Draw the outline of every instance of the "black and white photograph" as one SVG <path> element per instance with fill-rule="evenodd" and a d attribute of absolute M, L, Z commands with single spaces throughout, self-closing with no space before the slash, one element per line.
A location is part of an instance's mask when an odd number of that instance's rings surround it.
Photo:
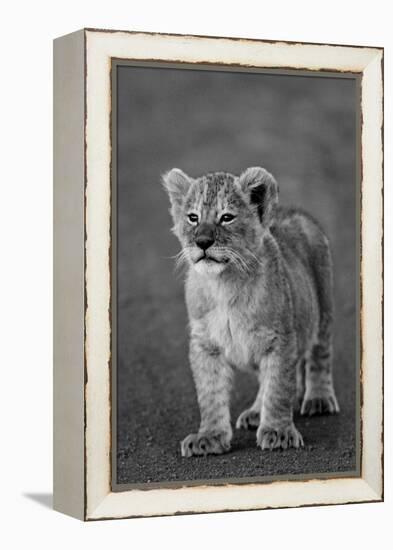
<path fill-rule="evenodd" d="M 250 69 L 112 61 L 112 349 L 112 447 L 112 484 L 116 492 L 134 486 L 263 481 L 358 476 L 360 467 L 359 222 L 360 197 L 359 80 L 355 74 Z"/>

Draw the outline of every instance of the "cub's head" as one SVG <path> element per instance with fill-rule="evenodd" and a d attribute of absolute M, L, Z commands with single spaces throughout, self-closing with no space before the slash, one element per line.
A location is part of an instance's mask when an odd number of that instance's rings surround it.
<path fill-rule="evenodd" d="M 163 176 L 163 183 L 169 195 L 174 226 L 173 230 L 183 247 L 178 257 L 179 261 L 186 261 L 199 273 L 216 276 L 229 269 L 234 270 L 246 275 L 252 271 L 258 262 L 258 252 L 263 234 L 272 222 L 278 198 L 278 188 L 273 176 L 264 169 L 259 167 L 249 168 L 238 177 L 228 173 L 221 172 L 211 173 L 195 179 L 190 177 L 179 169 L 174 168 Z"/>

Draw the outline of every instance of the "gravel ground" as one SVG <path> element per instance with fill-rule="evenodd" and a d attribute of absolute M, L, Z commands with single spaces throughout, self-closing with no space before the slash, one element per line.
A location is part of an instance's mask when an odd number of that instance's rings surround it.
<path fill-rule="evenodd" d="M 150 69 L 123 67 L 119 73 L 118 116 L 118 333 L 117 483 L 134 483 L 184 481 L 353 471 L 356 466 L 356 368 L 355 141 L 355 85 L 353 80 Z M 167 198 L 160 186 L 160 174 L 174 166 L 180 167 L 192 175 L 222 169 L 237 173 L 255 164 L 262 164 L 275 175 L 280 185 L 282 203 L 300 206 L 310 211 L 323 225 L 331 240 L 335 269 L 335 383 L 342 414 L 332 417 L 297 418 L 296 423 L 304 438 L 305 449 L 263 453 L 255 447 L 255 432 L 236 432 L 231 452 L 222 456 L 186 459 L 180 456 L 179 441 L 198 427 L 199 416 L 195 392 L 187 357 L 188 340 L 182 276 L 174 274 L 172 257 L 178 250 L 177 241 L 171 233 Z M 238 375 L 232 402 L 233 419 L 254 400 L 255 384 L 247 375 Z"/>

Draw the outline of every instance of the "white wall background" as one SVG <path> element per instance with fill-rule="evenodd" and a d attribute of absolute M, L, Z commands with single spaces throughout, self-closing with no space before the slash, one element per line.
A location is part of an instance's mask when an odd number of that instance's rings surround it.
<path fill-rule="evenodd" d="M 58 0 L 50 2 L 35 0 L 2 4 L 0 109 L 1 171 L 1 270 L 1 366 L 2 380 L 0 388 L 1 435 L 0 470 L 0 545 L 4 548 L 151 548 L 238 548 L 250 543 L 259 547 L 318 549 L 387 547 L 392 538 L 392 374 L 392 274 L 391 269 L 392 193 L 391 189 L 392 127 L 392 36 L 388 1 L 366 2 L 335 0 L 311 2 L 305 0 L 221 2 L 212 0 L 189 2 L 183 0 L 141 1 Z M 52 307 L 52 242 L 51 212 L 52 206 L 52 44 L 52 38 L 86 26 L 90 27 L 122 29 L 384 46 L 385 50 L 385 117 L 386 255 L 386 426 L 386 503 L 380 504 L 163 518 L 144 520 L 110 521 L 84 524 L 54 512 L 27 495 L 37 495 L 46 502 L 51 491 L 52 413 L 51 409 L 52 369 L 51 327 Z"/>

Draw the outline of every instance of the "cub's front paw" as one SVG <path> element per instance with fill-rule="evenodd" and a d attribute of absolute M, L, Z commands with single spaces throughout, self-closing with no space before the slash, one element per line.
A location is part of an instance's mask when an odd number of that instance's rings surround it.
<path fill-rule="evenodd" d="M 304 447 L 303 438 L 293 423 L 288 426 L 277 428 L 262 425 L 258 428 L 257 435 L 257 443 L 261 448 L 263 450 L 268 450 L 294 448 Z"/>
<path fill-rule="evenodd" d="M 334 414 L 339 413 L 339 406 L 333 390 L 329 390 L 329 391 L 321 393 L 316 391 L 312 392 L 307 392 L 304 397 L 303 402 L 301 408 L 301 415 L 306 415 L 310 416 L 324 414 Z"/>
<path fill-rule="evenodd" d="M 258 428 L 260 421 L 260 413 L 252 409 L 247 409 L 241 413 L 236 422 L 236 429 L 254 429 Z"/>
<path fill-rule="evenodd" d="M 231 434 L 225 433 L 199 433 L 195 434 L 189 434 L 181 443 L 181 453 L 183 457 L 200 456 L 204 456 L 210 454 L 222 454 L 230 450 Z"/>

